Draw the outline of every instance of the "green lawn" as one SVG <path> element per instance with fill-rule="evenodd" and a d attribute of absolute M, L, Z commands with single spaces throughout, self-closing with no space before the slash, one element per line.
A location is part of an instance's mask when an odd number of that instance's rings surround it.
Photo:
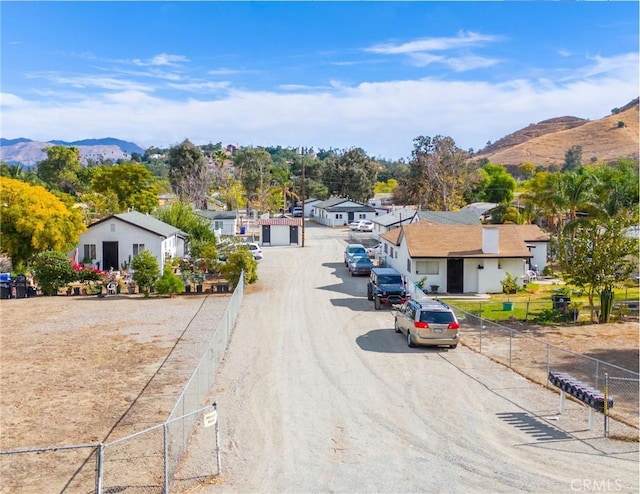
<path fill-rule="evenodd" d="M 503 293 L 499 294 L 492 294 L 490 300 L 482 301 L 470 301 L 452 300 L 450 304 L 465 311 L 476 313 L 487 319 L 497 321 L 515 318 L 519 320 L 532 320 L 538 315 L 553 308 L 552 295 L 557 294 L 559 289 L 566 289 L 570 290 L 571 303 L 577 302 L 581 307 L 579 314 L 579 321 L 589 321 L 589 306 L 587 296 L 581 293 L 577 289 L 567 285 L 556 285 L 529 283 L 525 288 L 516 294 L 508 295 Z M 627 300 L 638 301 L 640 297 L 640 288 L 635 284 L 634 286 L 615 289 L 614 302 Z M 513 310 L 505 310 L 503 302 L 513 302 Z M 600 304 L 599 295 L 595 294 L 594 303 L 597 308 Z M 446 296 L 442 296 L 442 300 L 446 301 Z"/>

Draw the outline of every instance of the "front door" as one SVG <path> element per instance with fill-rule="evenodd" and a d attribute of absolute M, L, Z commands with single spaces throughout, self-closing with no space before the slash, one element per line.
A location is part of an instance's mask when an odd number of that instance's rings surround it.
<path fill-rule="evenodd" d="M 109 241 L 109 242 L 106 241 L 102 243 L 103 258 L 102 267 L 103 271 L 108 271 L 111 269 L 115 270 L 119 270 L 118 243 L 118 242 Z"/>
<path fill-rule="evenodd" d="M 446 293 L 463 293 L 464 281 L 463 277 L 464 269 L 464 259 L 447 259 L 447 284 Z"/>
<path fill-rule="evenodd" d="M 262 244 L 270 244 L 270 225 L 262 225 L 262 231 L 261 240 Z"/>
<path fill-rule="evenodd" d="M 290 244 L 298 244 L 298 226 L 292 225 L 290 227 Z"/>

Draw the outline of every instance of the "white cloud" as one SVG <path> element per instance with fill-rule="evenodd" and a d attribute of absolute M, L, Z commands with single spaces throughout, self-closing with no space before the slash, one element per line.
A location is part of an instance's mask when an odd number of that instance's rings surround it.
<path fill-rule="evenodd" d="M 489 42 L 494 42 L 500 39 L 500 37 L 489 35 L 483 35 L 476 33 L 462 31 L 455 37 L 423 38 L 400 44 L 387 43 L 383 44 L 378 44 L 365 49 L 366 52 L 381 54 L 407 54 L 423 52 L 452 50 L 464 47 L 476 46 L 485 44 Z"/>
<path fill-rule="evenodd" d="M 187 138 L 198 144 L 218 141 L 242 145 L 310 146 L 328 148 L 361 147 L 371 155 L 389 158 L 409 157 L 415 136 L 450 135 L 459 147 L 477 149 L 531 123 L 563 115 L 594 119 L 607 115 L 611 108 L 622 106 L 638 96 L 638 54 L 610 58 L 594 57 L 591 64 L 581 70 L 583 77 L 566 80 L 510 80 L 494 83 L 484 81 L 394 80 L 349 86 L 335 79 L 309 93 L 307 86 L 299 89 L 289 86 L 287 92 L 238 90 L 227 86 L 223 96 L 179 101 L 157 96 L 145 86 L 125 87 L 101 83 L 110 90 L 61 104 L 59 100 L 37 101 L 6 93 L 2 95 L 2 127 L 6 137 L 22 136 L 37 140 L 63 139 L 72 140 L 94 137 L 114 136 L 135 142 L 143 147 L 174 145 Z"/>
<path fill-rule="evenodd" d="M 146 60 L 134 59 L 131 62 L 136 65 L 145 66 L 167 66 L 174 65 L 185 62 L 189 62 L 188 58 L 182 55 L 177 55 L 167 54 L 163 53 L 155 56 L 150 59 Z"/>
<path fill-rule="evenodd" d="M 60 86 L 81 89 L 88 89 L 123 90 L 154 91 L 152 86 L 128 80 L 119 79 L 114 77 L 106 76 L 82 75 L 75 76 L 73 75 L 63 75 L 56 73 L 35 73 L 27 75 L 27 77 L 44 79 Z"/>
<path fill-rule="evenodd" d="M 226 89 L 230 86 L 230 81 L 218 81 L 216 82 L 197 82 L 175 83 L 169 83 L 168 87 L 185 91 L 218 91 Z"/>

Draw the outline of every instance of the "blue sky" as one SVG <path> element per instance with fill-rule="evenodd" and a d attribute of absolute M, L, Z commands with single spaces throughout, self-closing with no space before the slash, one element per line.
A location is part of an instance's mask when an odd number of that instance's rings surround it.
<path fill-rule="evenodd" d="M 1 137 L 41 140 L 113 137 L 132 141 L 143 147 L 170 147 L 187 138 L 197 144 L 276 145 L 342 149 L 361 146 L 370 156 L 392 159 L 409 158 L 416 136 L 451 136 L 461 149 L 476 149 L 535 122 L 565 115 L 598 119 L 639 96 L 639 14 L 637 2 L 110 2 L 5 2 L 0 2 L 1 30 Z"/>

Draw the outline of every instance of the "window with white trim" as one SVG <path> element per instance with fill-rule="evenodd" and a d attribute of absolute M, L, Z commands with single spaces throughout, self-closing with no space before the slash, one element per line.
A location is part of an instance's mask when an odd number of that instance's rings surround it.
<path fill-rule="evenodd" d="M 133 255 L 135 256 L 139 254 L 141 252 L 145 250 L 145 245 L 143 244 L 133 244 Z"/>
<path fill-rule="evenodd" d="M 439 262 L 435 261 L 428 261 L 420 260 L 415 262 L 416 268 L 416 274 L 421 275 L 439 275 Z"/>

